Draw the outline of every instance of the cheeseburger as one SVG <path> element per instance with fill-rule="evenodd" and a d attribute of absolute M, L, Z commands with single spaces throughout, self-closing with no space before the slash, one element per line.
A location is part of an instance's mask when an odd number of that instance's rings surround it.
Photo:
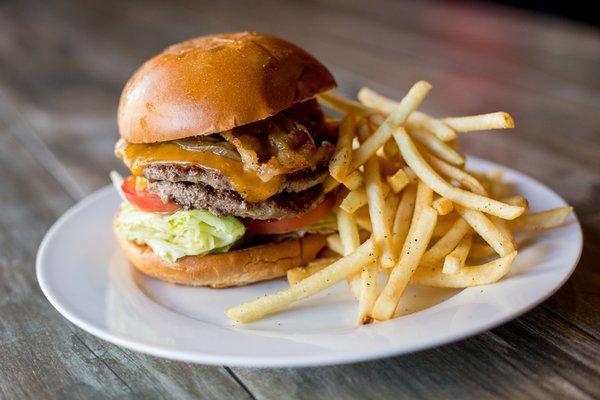
<path fill-rule="evenodd" d="M 121 138 L 116 145 L 116 154 L 132 172 L 119 187 L 126 200 L 116 214 L 114 225 L 119 244 L 133 265 L 147 275 L 173 283 L 217 287 L 236 286 L 283 276 L 288 269 L 304 265 L 316 257 L 326 244 L 324 235 L 336 225 L 330 213 L 334 200 L 323 188 L 337 136 L 336 128 L 326 120 L 314 96 L 337 85 L 330 72 L 312 56 L 300 48 L 279 38 L 255 33 L 231 33 L 200 37 L 171 46 L 142 65 L 126 84 L 121 97 L 118 112 L 118 125 Z"/>

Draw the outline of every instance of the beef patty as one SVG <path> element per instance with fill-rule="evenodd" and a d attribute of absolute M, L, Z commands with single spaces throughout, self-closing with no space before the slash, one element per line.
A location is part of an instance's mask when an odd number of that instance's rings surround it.
<path fill-rule="evenodd" d="M 261 202 L 253 203 L 247 202 L 236 191 L 219 189 L 201 183 L 179 182 L 173 182 L 165 180 L 148 182 L 148 190 L 160 196 L 163 201 L 173 200 L 185 209 L 197 208 L 209 211 L 216 215 L 225 216 L 231 215 L 246 218 L 261 219 L 259 220 L 292 218 L 311 209 L 323 199 L 323 187 L 319 184 L 299 192 L 283 192 Z"/>
<path fill-rule="evenodd" d="M 151 181 L 163 181 L 178 182 L 201 183 L 219 190 L 235 191 L 229 179 L 225 177 L 216 170 L 206 169 L 196 165 L 160 164 L 157 164 L 145 167 L 142 173 L 143 177 Z M 300 192 L 324 182 L 328 175 L 327 166 L 319 166 L 314 170 L 306 169 L 284 175 L 283 181 L 278 193 L 287 192 Z"/>

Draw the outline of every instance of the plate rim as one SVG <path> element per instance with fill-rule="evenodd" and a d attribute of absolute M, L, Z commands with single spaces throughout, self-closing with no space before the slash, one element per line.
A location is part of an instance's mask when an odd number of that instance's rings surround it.
<path fill-rule="evenodd" d="M 334 353 L 323 355 L 293 356 L 261 356 L 255 357 L 231 355 L 217 355 L 169 348 L 168 346 L 143 343 L 113 333 L 86 321 L 73 313 L 61 304 L 54 295 L 52 288 L 48 287 L 45 277 L 44 258 L 51 241 L 60 229 L 71 217 L 89 204 L 107 195 L 115 189 L 109 184 L 92 193 L 70 207 L 55 221 L 45 234 L 38 248 L 36 256 L 36 275 L 38 283 L 44 295 L 53 307 L 65 318 L 79 328 L 103 340 L 130 350 L 173 360 L 217 366 L 256 367 L 302 367 L 336 365 L 367 361 L 407 354 L 456 342 L 487 331 L 519 317 L 536 307 L 558 291 L 571 276 L 578 265 L 583 251 L 583 233 L 581 223 L 573 210 L 573 221 L 576 226 L 579 242 L 578 254 L 574 263 L 558 283 L 534 301 L 500 318 L 491 320 L 485 324 L 467 327 L 466 329 L 430 340 L 421 342 L 407 349 L 403 347 L 392 346 L 375 351 L 365 351 L 346 354 Z M 468 160 L 491 167 L 497 167 L 517 176 L 537 183 L 566 203 L 562 196 L 538 180 L 511 168 L 495 162 L 469 155 Z"/>

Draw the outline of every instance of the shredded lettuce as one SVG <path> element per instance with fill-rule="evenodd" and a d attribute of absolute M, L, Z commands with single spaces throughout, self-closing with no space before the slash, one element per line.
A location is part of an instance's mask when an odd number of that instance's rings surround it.
<path fill-rule="evenodd" d="M 130 203 L 122 202 L 118 217 L 115 221 L 115 228 L 127 239 L 140 244 L 147 244 L 161 259 L 171 262 L 188 255 L 201 255 L 213 252 L 226 252 L 245 234 L 245 228 L 243 223 L 233 216 L 219 217 L 209 212 L 195 209 L 178 211 L 172 214 L 164 214 L 141 211 Z"/>

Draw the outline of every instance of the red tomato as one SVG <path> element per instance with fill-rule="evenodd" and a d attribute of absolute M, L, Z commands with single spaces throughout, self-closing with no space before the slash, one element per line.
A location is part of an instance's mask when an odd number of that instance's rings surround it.
<path fill-rule="evenodd" d="M 146 191 L 137 191 L 135 187 L 135 177 L 131 176 L 126 178 L 121 187 L 128 201 L 143 211 L 148 212 L 173 212 L 179 210 L 180 206 L 173 201 L 163 202 L 158 195 L 150 193 Z"/>
<path fill-rule="evenodd" d="M 279 234 L 291 232 L 313 223 L 321 219 L 326 216 L 333 206 L 335 201 L 334 197 L 330 196 L 315 208 L 303 214 L 293 218 L 277 220 L 260 220 L 248 219 L 244 221 L 249 234 Z"/>

